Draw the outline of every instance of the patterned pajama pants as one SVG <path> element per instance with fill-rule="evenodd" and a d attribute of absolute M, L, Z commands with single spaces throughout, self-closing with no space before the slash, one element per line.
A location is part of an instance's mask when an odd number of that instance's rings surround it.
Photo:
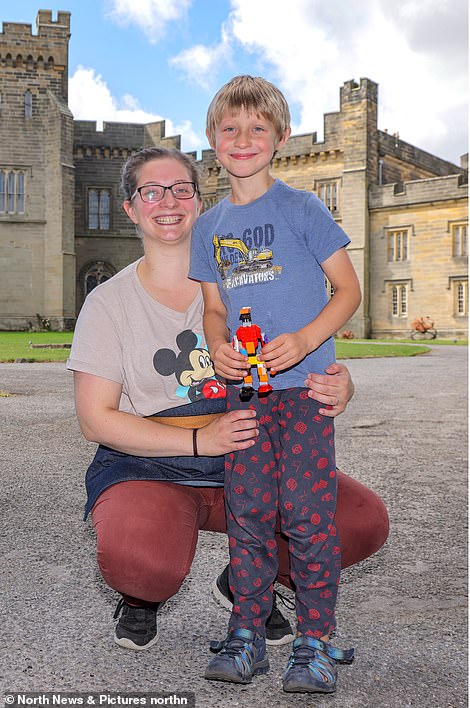
<path fill-rule="evenodd" d="M 296 388 L 274 391 L 264 398 L 258 398 L 256 393 L 249 402 L 240 402 L 238 388 L 228 386 L 228 410 L 248 407 L 257 410 L 261 433 L 254 447 L 225 456 L 225 493 L 230 556 L 229 583 L 235 598 L 229 628 L 246 628 L 264 636 L 266 620 L 271 612 L 273 584 L 277 574 L 277 547 L 275 539 L 276 518 L 279 512 L 282 533 L 288 537 L 292 580 L 296 587 L 296 608 L 299 633 L 318 638 L 329 634 L 335 627 L 335 607 L 341 567 L 340 551 L 335 522 L 337 480 L 335 458 L 333 421 L 318 414 L 320 404 L 308 397 L 306 388 Z"/>

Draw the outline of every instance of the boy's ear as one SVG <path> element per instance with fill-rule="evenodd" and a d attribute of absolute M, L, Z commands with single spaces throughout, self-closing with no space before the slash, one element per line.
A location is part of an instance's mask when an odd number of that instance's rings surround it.
<path fill-rule="evenodd" d="M 205 133 L 211 148 L 215 150 L 215 142 L 213 142 L 209 133 L 208 129 L 206 129 Z"/>
<path fill-rule="evenodd" d="M 282 147 L 287 141 L 291 134 L 291 127 L 289 126 L 285 131 L 283 136 L 280 140 L 277 146 L 277 148 Z"/>

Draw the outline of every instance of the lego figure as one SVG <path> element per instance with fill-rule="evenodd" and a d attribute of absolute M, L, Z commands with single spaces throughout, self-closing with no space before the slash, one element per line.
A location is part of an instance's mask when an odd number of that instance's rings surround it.
<path fill-rule="evenodd" d="M 258 325 L 252 323 L 251 318 L 251 307 L 244 307 L 240 309 L 240 318 L 242 322 L 242 326 L 237 329 L 236 334 L 233 338 L 233 346 L 235 350 L 247 356 L 249 362 L 250 370 L 244 378 L 244 384 L 240 391 L 240 399 L 245 401 L 250 399 L 254 392 L 251 367 L 256 365 L 260 384 L 258 388 L 258 396 L 266 395 L 272 391 L 272 387 L 268 382 L 268 373 L 265 363 L 259 360 L 256 351 L 260 342 L 263 347 L 268 341 Z"/>

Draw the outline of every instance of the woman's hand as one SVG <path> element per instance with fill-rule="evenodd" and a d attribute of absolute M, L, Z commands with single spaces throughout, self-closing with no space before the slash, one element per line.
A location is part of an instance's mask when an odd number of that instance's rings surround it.
<path fill-rule="evenodd" d="M 197 443 L 199 455 L 212 456 L 222 455 L 231 452 L 246 449 L 254 445 L 257 437 L 259 424 L 256 418 L 256 412 L 250 409 L 230 411 L 197 431 Z"/>
<path fill-rule="evenodd" d="M 345 365 L 336 363 L 327 367 L 325 375 L 310 373 L 304 384 L 310 389 L 308 395 L 312 398 L 328 406 L 328 408 L 322 408 L 318 411 L 323 415 L 330 417 L 335 417 L 343 412 L 354 393 L 354 386 L 349 371 Z"/>
<path fill-rule="evenodd" d="M 168 425 L 118 410 L 122 388 L 120 384 L 97 376 L 80 372 L 74 372 L 76 409 L 81 429 L 86 439 L 128 454 L 143 457 L 158 457 L 191 456 L 193 452 L 192 430 L 178 426 Z M 198 431 L 197 438 L 199 455 L 216 456 L 252 446 L 258 434 L 258 424 L 255 411 L 249 410 L 232 411 L 219 417 L 211 423 Z M 191 411 L 190 404 L 187 412 Z"/>

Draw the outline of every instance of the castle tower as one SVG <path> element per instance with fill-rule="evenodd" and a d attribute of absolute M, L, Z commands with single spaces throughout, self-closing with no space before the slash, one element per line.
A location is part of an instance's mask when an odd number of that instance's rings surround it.
<path fill-rule="evenodd" d="M 369 308 L 369 212 L 368 199 L 369 185 L 377 183 L 378 167 L 378 146 L 377 111 L 378 85 L 371 80 L 362 78 L 358 84 L 353 81 L 346 81 L 340 91 L 340 115 L 344 163 L 342 180 L 343 190 L 343 202 L 342 227 L 351 239 L 351 244 L 347 249 L 352 260 L 360 281 L 363 297 L 360 308 L 351 320 L 351 326 L 356 336 L 368 336 L 370 331 Z"/>
<path fill-rule="evenodd" d="M 72 324 L 75 316 L 74 207 L 73 118 L 67 106 L 68 74 L 68 45 L 70 34 L 70 12 L 58 12 L 54 21 L 50 11 L 40 10 L 37 16 L 37 32 L 33 35 L 31 25 L 5 22 L 0 37 L 0 261 L 2 265 L 2 278 L 0 282 L 0 329 L 25 329 L 37 323 L 37 314 L 50 320 L 53 329 L 62 329 Z"/>

